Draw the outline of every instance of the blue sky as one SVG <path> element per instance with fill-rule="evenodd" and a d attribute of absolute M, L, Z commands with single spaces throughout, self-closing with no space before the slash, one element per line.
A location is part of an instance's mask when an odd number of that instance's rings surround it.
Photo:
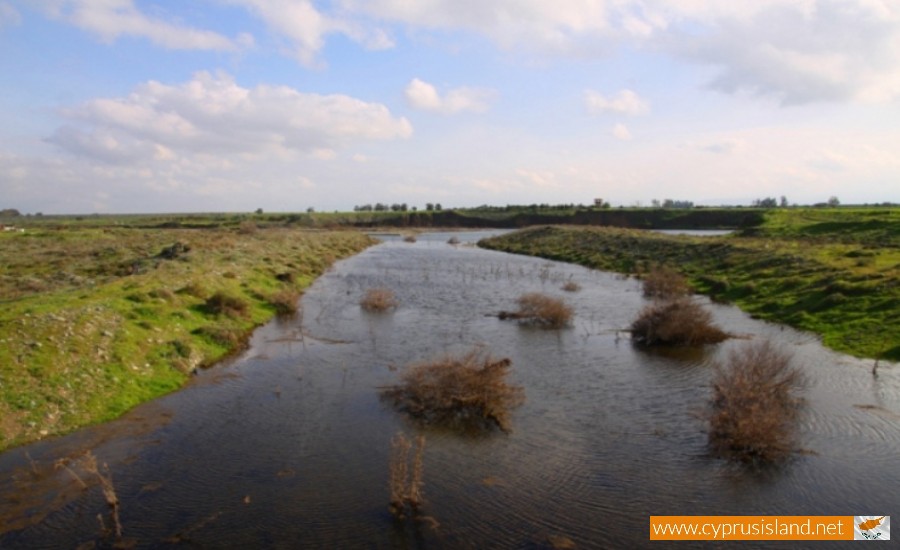
<path fill-rule="evenodd" d="M 843 203 L 900 202 L 900 4 L 894 0 L 755 0 L 749 3 L 714 0 L 177 0 L 0 0 L 0 207 L 42 213 L 143 212 L 348 210 L 365 203 L 460 206 L 544 203 L 589 203 L 599 196 L 618 206 L 646 205 L 669 198 L 703 205 L 744 204 L 769 196 L 807 205 L 836 196 Z"/>

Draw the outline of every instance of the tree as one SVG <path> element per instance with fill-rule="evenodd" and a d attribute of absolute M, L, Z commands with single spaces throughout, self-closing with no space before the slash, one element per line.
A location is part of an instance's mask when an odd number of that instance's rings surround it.
<path fill-rule="evenodd" d="M 837 196 L 832 196 L 827 200 L 827 205 L 831 207 L 836 207 L 840 205 L 840 202 Z"/>
<path fill-rule="evenodd" d="M 787 197 L 783 195 L 780 198 L 780 207 L 785 208 L 789 206 Z"/>
<path fill-rule="evenodd" d="M 757 199 L 753 202 L 753 206 L 761 208 L 772 208 L 777 207 L 778 203 L 774 197 L 768 197 L 763 199 Z"/>
<path fill-rule="evenodd" d="M 430 203 L 426 203 L 426 211 L 430 212 L 434 210 L 434 204 L 429 202 Z"/>
<path fill-rule="evenodd" d="M 260 215 L 264 214 L 263 213 L 263 209 L 261 208 L 257 208 L 255 212 L 255 214 Z"/>

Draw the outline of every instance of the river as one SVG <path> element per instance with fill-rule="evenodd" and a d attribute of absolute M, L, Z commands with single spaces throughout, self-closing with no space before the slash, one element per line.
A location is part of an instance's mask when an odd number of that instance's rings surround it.
<path fill-rule="evenodd" d="M 78 457 L 88 448 L 108 468 L 118 499 L 124 542 L 135 547 L 270 548 L 466 548 L 639 547 L 648 545 L 649 515 L 889 515 L 900 501 L 900 368 L 884 364 L 875 378 L 870 363 L 825 350 L 814 336 L 755 320 L 733 307 L 704 302 L 720 328 L 743 337 L 702 349 L 649 350 L 634 345 L 623 330 L 647 303 L 638 281 L 578 266 L 478 249 L 472 244 L 484 233 L 423 233 L 414 244 L 394 237 L 334 266 L 305 292 L 301 316 L 271 322 L 256 331 L 247 351 L 201 373 L 183 390 L 137 408 L 120 420 L 0 454 L 0 488 L 7 496 L 0 504 L 0 548 L 84 548 L 111 545 L 109 508 Z M 749 339 L 769 339 L 791 352 L 808 379 L 800 421 L 801 451 L 781 467 L 751 470 L 708 455 L 705 420 L 712 364 Z M 522 386 L 527 400 L 512 414 L 512 432 L 473 437 L 418 426 L 379 398 L 379 388 L 396 383 L 404 365 L 470 349 L 477 344 L 513 362 L 509 381 Z M 397 520 L 388 513 L 388 463 L 392 436 L 425 434 L 423 521 Z M 576 310 L 571 328 L 543 331 L 496 318 L 497 311 L 514 309 L 517 296 L 534 290 L 565 298 Z M 400 300 L 397 310 L 379 314 L 363 312 L 358 303 L 367 288 L 390 287 Z M 582 287 L 578 292 L 562 292 L 561 286 L 570 279 Z M 744 548 L 773 547 L 773 543 L 747 543 Z M 446 243 L 455 234 L 462 244 Z"/>

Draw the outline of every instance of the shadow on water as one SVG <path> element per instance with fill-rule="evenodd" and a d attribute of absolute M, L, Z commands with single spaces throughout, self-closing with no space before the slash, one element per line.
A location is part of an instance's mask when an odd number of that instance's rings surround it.
<path fill-rule="evenodd" d="M 228 547 L 521 548 L 646 546 L 650 515 L 734 514 L 847 515 L 891 512 L 900 478 L 895 459 L 900 453 L 900 369 L 887 365 L 874 380 L 870 364 L 826 351 L 810 335 L 755 321 L 735 309 L 707 303 L 722 329 L 751 338 L 770 338 L 791 349 L 810 380 L 800 434 L 805 452 L 781 467 L 752 473 L 707 456 L 703 411 L 709 396 L 710 365 L 740 341 L 699 349 L 647 349 L 635 345 L 621 332 L 645 304 L 637 281 L 569 265 L 473 248 L 478 233 L 425 233 L 412 244 L 397 237 L 337 265 L 313 285 L 303 297 L 301 316 L 272 322 L 255 333 L 247 352 L 199 375 L 187 389 L 135 409 L 120 420 L 0 454 L 0 548 L 104 547 L 116 542 L 101 533 L 100 523 L 108 512 L 97 482 L 78 483 L 80 457 L 88 450 L 109 466 L 118 497 L 125 540 L 139 547 Z M 525 388 L 526 402 L 512 413 L 512 433 L 469 437 L 412 423 L 379 398 L 378 388 L 396 383 L 404 365 L 480 345 L 512 361 L 511 382 Z M 398 520 L 389 513 L 388 473 L 391 438 L 397 433 L 425 434 L 423 520 Z M 573 326 L 560 330 L 539 330 L 496 319 L 496 312 L 513 308 L 520 293 L 539 291 L 565 298 L 576 310 Z M 379 316 L 361 311 L 359 299 L 371 287 L 390 287 L 401 305 Z M 581 286 L 578 292 L 562 292 L 561 285 L 571 279 Z M 454 234 L 462 244 L 446 244 Z"/>

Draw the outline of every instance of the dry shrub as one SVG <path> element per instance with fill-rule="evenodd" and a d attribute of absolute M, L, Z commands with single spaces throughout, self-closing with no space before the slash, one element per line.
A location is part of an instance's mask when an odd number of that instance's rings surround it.
<path fill-rule="evenodd" d="M 384 288 L 374 288 L 368 290 L 360 303 L 361 307 L 366 310 L 375 312 L 382 311 L 397 307 L 397 301 L 394 293 L 390 289 Z"/>
<path fill-rule="evenodd" d="M 249 313 L 249 304 L 243 299 L 228 294 L 223 291 L 218 291 L 206 300 L 203 307 L 206 312 L 215 315 L 225 315 L 232 318 L 239 318 L 246 317 Z"/>
<path fill-rule="evenodd" d="M 633 337 L 637 340 L 650 345 L 698 345 L 718 343 L 727 339 L 729 335 L 713 325 L 711 321 L 712 315 L 699 304 L 686 297 L 652 304 L 644 308 L 633 322 L 630 329 Z"/>
<path fill-rule="evenodd" d="M 561 299 L 539 293 L 525 293 L 517 301 L 519 308 L 512 316 L 523 322 L 553 328 L 560 328 L 570 324 L 573 313 L 573 309 Z"/>
<path fill-rule="evenodd" d="M 690 292 L 690 288 L 685 277 L 674 269 L 667 266 L 656 266 L 643 277 L 643 294 L 647 297 L 659 299 L 671 299 L 688 295 Z"/>
<path fill-rule="evenodd" d="M 253 221 L 249 220 L 245 220 L 240 223 L 238 227 L 238 233 L 246 235 L 256 234 L 259 228 L 257 224 Z"/>
<path fill-rule="evenodd" d="M 716 454 L 745 463 L 760 464 L 776 462 L 789 456 L 795 445 L 795 423 L 800 399 L 798 394 L 804 383 L 804 376 L 791 362 L 791 356 L 766 340 L 731 351 L 727 366 L 717 365 L 712 384 L 713 393 L 709 421 L 709 443 Z"/>
<path fill-rule="evenodd" d="M 465 354 L 457 356 L 447 355 L 428 362 L 421 363 L 409 366 L 401 378 L 403 383 L 383 389 L 383 396 L 392 399 L 399 409 L 424 422 L 466 430 L 483 431 L 495 426 L 504 431 L 510 431 L 510 411 L 524 401 L 524 395 L 521 387 L 508 384 L 505 379 L 512 362 L 507 358 L 496 360 L 477 346 Z"/>
<path fill-rule="evenodd" d="M 410 515 L 415 516 L 423 501 L 421 490 L 423 483 L 424 453 L 425 439 L 424 435 L 419 435 L 416 439 L 416 444 L 412 459 L 412 468 L 410 468 L 409 455 L 413 445 L 402 433 L 398 433 L 391 441 L 391 452 L 389 466 L 390 511 L 397 518 L 404 518 L 407 511 L 411 511 Z"/>
<path fill-rule="evenodd" d="M 452 236 L 448 239 L 447 243 L 452 245 L 456 245 L 460 244 L 460 241 L 457 236 Z"/>
<path fill-rule="evenodd" d="M 299 301 L 301 294 L 297 289 L 286 287 L 267 298 L 269 303 L 274 307 L 278 315 L 293 315 L 297 313 L 299 305 Z"/>
<path fill-rule="evenodd" d="M 570 292 L 576 292 L 581 290 L 581 286 L 576 282 L 570 279 L 570 280 L 566 281 L 561 288 L 563 291 Z"/>
<path fill-rule="evenodd" d="M 411 235 L 408 235 L 404 236 L 403 241 L 409 243 L 413 243 L 417 242 L 417 239 L 415 235 L 409 234 Z"/>

